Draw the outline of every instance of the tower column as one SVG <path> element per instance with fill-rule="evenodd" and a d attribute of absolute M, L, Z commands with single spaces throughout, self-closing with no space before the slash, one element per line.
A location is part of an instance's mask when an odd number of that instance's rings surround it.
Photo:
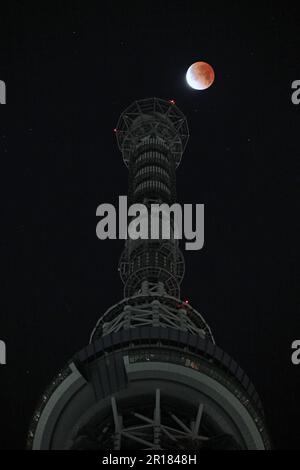
<path fill-rule="evenodd" d="M 35 412 L 28 435 L 28 448 L 36 450 L 142 450 L 157 449 L 178 451 L 195 450 L 264 450 L 270 448 L 270 441 L 266 427 L 262 405 L 258 395 L 248 376 L 229 355 L 216 345 L 212 332 L 202 315 L 190 305 L 180 299 L 180 287 L 185 271 L 184 258 L 171 231 L 170 239 L 127 240 L 119 265 L 119 272 L 124 285 L 124 299 L 101 314 L 90 338 L 90 343 L 71 359 L 63 371 L 58 374 L 44 394 Z M 180 163 L 189 135 L 186 119 L 174 103 L 154 98 L 135 102 L 121 115 L 116 131 L 119 147 L 129 171 L 129 197 L 131 204 L 144 204 L 148 209 L 153 204 L 173 204 L 176 200 L 175 170 Z"/>

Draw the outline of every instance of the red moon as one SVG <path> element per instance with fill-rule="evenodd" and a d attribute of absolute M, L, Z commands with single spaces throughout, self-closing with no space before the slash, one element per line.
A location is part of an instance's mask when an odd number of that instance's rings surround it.
<path fill-rule="evenodd" d="M 215 74 L 214 70 L 211 65 L 205 62 L 197 62 L 192 65 L 188 70 L 186 77 L 188 83 L 190 87 L 196 90 L 204 90 L 210 87 L 214 82 L 215 78 Z"/>

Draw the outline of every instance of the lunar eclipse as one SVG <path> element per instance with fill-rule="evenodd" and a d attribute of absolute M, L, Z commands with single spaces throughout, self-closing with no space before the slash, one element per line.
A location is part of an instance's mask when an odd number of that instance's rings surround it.
<path fill-rule="evenodd" d="M 211 65 L 205 62 L 195 62 L 188 70 L 186 76 L 186 80 L 190 87 L 196 90 L 204 90 L 209 88 L 214 82 L 215 78 L 215 74 L 214 70 Z"/>

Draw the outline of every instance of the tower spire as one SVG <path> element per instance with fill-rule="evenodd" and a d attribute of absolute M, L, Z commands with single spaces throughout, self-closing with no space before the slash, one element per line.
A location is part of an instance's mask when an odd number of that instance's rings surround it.
<path fill-rule="evenodd" d="M 28 448 L 36 450 L 58 449 L 141 450 L 237 450 L 262 450 L 270 448 L 270 440 L 265 425 L 263 408 L 254 387 L 245 373 L 232 358 L 216 345 L 211 331 L 204 319 L 190 304 L 180 300 L 180 286 L 184 271 L 184 260 L 175 237 L 171 236 L 169 240 L 127 240 L 119 267 L 124 286 L 124 298 L 105 312 L 101 312 L 99 321 L 93 331 L 88 346 L 74 356 L 53 381 L 36 409 L 28 435 Z M 188 126 L 185 118 L 174 103 L 154 98 L 135 102 L 122 114 L 116 130 L 118 143 L 129 171 L 129 196 L 131 204 L 173 204 L 176 200 L 175 170 L 179 165 L 188 140 Z"/>
<path fill-rule="evenodd" d="M 144 204 L 148 209 L 148 215 L 153 204 L 166 204 L 170 205 L 176 202 L 176 169 L 179 165 L 189 137 L 188 125 L 185 117 L 174 103 L 155 98 L 135 102 L 122 113 L 117 126 L 116 133 L 118 144 L 129 172 L 129 204 Z M 184 259 L 174 235 L 174 227 L 171 220 L 169 220 L 171 227 L 169 240 L 150 240 L 128 240 L 120 260 L 119 269 L 120 275 L 124 285 L 124 297 L 129 297 L 141 291 L 142 285 L 145 292 L 146 286 L 163 291 L 174 297 L 180 297 L 180 285 L 182 281 L 184 272 Z M 151 220 L 149 216 L 148 226 L 151 233 Z"/>

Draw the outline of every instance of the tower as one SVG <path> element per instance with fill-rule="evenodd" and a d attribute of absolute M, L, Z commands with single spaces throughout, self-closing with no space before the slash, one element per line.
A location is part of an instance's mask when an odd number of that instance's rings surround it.
<path fill-rule="evenodd" d="M 98 449 L 109 450 L 166 449 L 170 450 L 269 449 L 270 443 L 264 420 L 263 408 L 254 387 L 245 373 L 232 358 L 216 345 L 211 331 L 204 319 L 194 308 L 180 299 L 180 288 L 185 268 L 184 259 L 174 235 L 175 226 L 171 221 L 169 239 L 127 240 L 119 264 L 119 272 L 124 285 L 124 299 L 101 316 L 91 336 L 89 345 L 71 359 L 50 385 L 35 412 L 29 432 L 28 445 L 29 449 Z M 135 102 L 121 115 L 116 132 L 119 147 L 129 171 L 129 203 L 134 204 L 173 204 L 176 200 L 175 172 L 180 163 L 189 136 L 187 120 L 174 103 L 154 98 Z"/>

